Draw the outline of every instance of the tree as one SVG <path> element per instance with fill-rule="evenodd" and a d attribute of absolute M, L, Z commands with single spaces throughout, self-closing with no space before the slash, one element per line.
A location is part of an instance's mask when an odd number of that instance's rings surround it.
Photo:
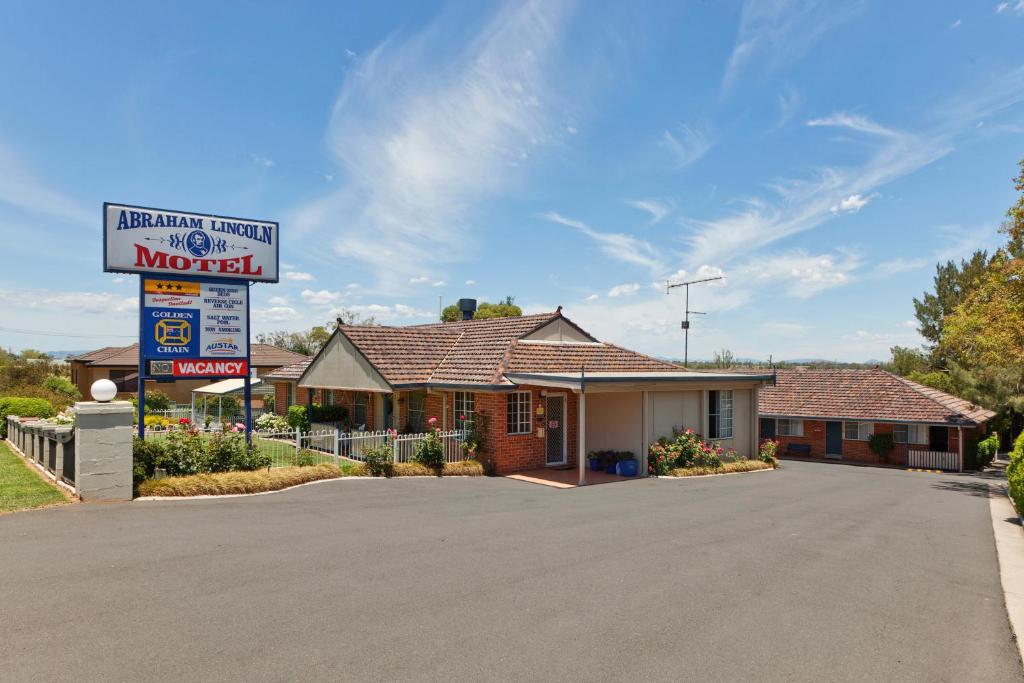
<path fill-rule="evenodd" d="M 942 355 L 956 359 L 959 364 L 969 368 L 981 366 L 999 367 L 1024 366 L 1024 259 L 1013 259 L 1001 251 L 993 261 L 986 276 L 975 290 L 946 318 L 944 334 L 939 347 Z"/>
<path fill-rule="evenodd" d="M 989 263 L 989 257 L 986 251 L 977 250 L 970 259 L 960 261 L 959 265 L 952 260 L 942 264 L 937 264 L 934 280 L 934 293 L 925 292 L 921 299 L 914 298 L 915 316 L 919 322 L 918 332 L 931 344 L 933 349 L 939 345 L 942 339 L 944 321 L 966 297 L 984 275 Z M 944 359 L 940 354 L 932 360 L 940 366 L 945 366 Z"/>
<path fill-rule="evenodd" d="M 895 346 L 890 349 L 892 357 L 890 363 L 893 372 L 901 376 L 908 376 L 916 372 L 923 372 L 927 370 L 929 366 L 929 360 L 928 355 L 921 350 L 907 347 Z"/>
<path fill-rule="evenodd" d="M 258 334 L 256 338 L 258 343 L 270 345 L 305 355 L 310 356 L 316 355 L 327 342 L 335 329 L 339 320 L 346 325 L 377 325 L 378 321 L 374 317 L 364 316 L 347 309 L 341 309 L 337 314 L 337 318 L 322 325 L 314 326 L 308 330 L 298 332 L 282 330 Z"/>
<path fill-rule="evenodd" d="M 734 366 L 735 359 L 733 354 L 730 350 L 723 348 L 721 351 L 715 351 L 713 363 L 714 367 L 722 369 L 730 368 Z"/>
<path fill-rule="evenodd" d="M 504 299 L 495 304 L 484 302 L 480 303 L 474 314 L 473 319 L 486 319 L 504 317 L 515 317 L 522 316 L 522 311 L 520 307 L 514 304 L 514 297 L 507 295 Z M 440 318 L 442 322 L 454 322 L 462 319 L 462 313 L 457 304 L 451 304 L 443 309 Z"/>

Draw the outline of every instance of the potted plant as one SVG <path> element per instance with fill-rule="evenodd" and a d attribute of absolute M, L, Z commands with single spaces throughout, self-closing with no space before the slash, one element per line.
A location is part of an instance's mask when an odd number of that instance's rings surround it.
<path fill-rule="evenodd" d="M 591 451 L 588 455 L 588 459 L 590 466 L 591 471 L 601 471 L 603 468 L 602 458 L 601 454 L 595 451 Z"/>
<path fill-rule="evenodd" d="M 608 450 L 610 451 L 602 451 L 602 461 L 605 473 L 612 474 L 616 474 L 617 460 L 617 452 Z"/>
<path fill-rule="evenodd" d="M 621 476 L 628 477 L 632 477 L 637 476 L 639 464 L 632 452 L 622 452 L 617 454 L 616 473 Z"/>

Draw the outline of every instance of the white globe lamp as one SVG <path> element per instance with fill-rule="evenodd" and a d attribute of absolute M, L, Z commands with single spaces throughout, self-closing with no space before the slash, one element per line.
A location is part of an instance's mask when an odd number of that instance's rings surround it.
<path fill-rule="evenodd" d="M 100 379 L 91 384 L 90 392 L 93 399 L 98 402 L 110 402 L 116 396 L 117 388 L 115 384 L 110 379 Z"/>

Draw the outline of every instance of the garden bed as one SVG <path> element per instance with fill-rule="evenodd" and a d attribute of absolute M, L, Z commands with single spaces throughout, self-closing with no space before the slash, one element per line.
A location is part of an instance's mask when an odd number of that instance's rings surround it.
<path fill-rule="evenodd" d="M 343 462 L 340 466 L 332 464 L 321 464 L 303 467 L 281 467 L 251 471 L 223 472 L 148 479 L 138 484 L 139 497 L 179 497 L 209 495 L 234 495 L 260 493 L 279 490 L 314 481 L 351 477 L 370 477 L 366 467 L 363 463 Z M 441 476 L 481 476 L 485 473 L 481 464 L 475 460 L 444 464 Z M 392 477 L 438 477 L 435 471 L 419 463 L 396 463 L 393 470 Z"/>
<path fill-rule="evenodd" d="M 693 467 L 674 468 L 667 472 L 665 476 L 676 477 L 685 477 L 704 476 L 776 469 L 772 464 L 758 460 L 741 460 L 733 462 L 727 462 L 716 468 L 699 466 Z"/>

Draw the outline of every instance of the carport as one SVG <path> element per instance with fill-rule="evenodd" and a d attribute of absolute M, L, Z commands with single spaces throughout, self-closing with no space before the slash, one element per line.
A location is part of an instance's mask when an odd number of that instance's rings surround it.
<path fill-rule="evenodd" d="M 647 476 L 647 447 L 661 436 L 670 436 L 673 429 L 692 429 L 720 444 L 755 457 L 758 447 L 757 410 L 759 386 L 773 379 L 773 374 L 681 371 L 647 372 L 504 373 L 509 382 L 571 392 L 578 396 L 577 485 L 588 484 L 587 453 L 592 450 L 621 450 L 635 453 L 640 464 L 640 476 Z"/>
<path fill-rule="evenodd" d="M 218 400 L 218 423 L 222 423 L 223 403 L 222 399 L 225 395 L 242 393 L 244 389 L 244 378 L 232 378 L 210 384 L 206 386 L 193 389 L 191 393 L 191 419 L 193 423 L 197 423 L 196 416 L 196 393 L 205 396 L 216 396 Z M 202 423 L 205 423 L 207 415 L 207 401 L 203 401 Z M 250 381 L 252 388 L 261 383 L 261 379 L 253 378 Z"/>

